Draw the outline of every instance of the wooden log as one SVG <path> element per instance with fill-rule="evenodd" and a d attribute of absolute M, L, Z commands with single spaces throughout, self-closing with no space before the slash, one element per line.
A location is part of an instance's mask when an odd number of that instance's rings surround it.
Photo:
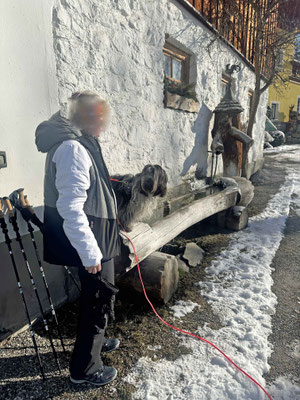
<path fill-rule="evenodd" d="M 254 196 L 254 187 L 251 181 L 243 177 L 237 176 L 233 176 L 229 177 L 221 177 L 219 178 L 215 181 L 218 186 L 223 186 L 227 187 L 234 186 L 238 186 L 239 193 L 237 205 L 247 207 L 245 206 L 249 205 L 252 200 Z"/>
<path fill-rule="evenodd" d="M 145 287 L 149 299 L 165 303 L 167 303 L 177 289 L 179 277 L 178 268 L 178 261 L 175 256 L 159 252 L 154 252 L 140 263 L 141 274 Z M 123 276 L 118 282 L 118 287 L 125 289 L 129 288 L 130 290 L 134 290 L 139 293 L 142 293 L 143 291 L 137 268 L 134 268 Z"/>
<path fill-rule="evenodd" d="M 212 215 L 236 205 L 238 190 L 238 185 L 227 188 L 221 191 L 197 200 L 179 209 L 167 216 L 155 222 L 150 226 L 144 223 L 140 223 L 134 226 L 133 230 L 125 235 L 122 231 L 120 233 L 123 239 L 123 245 L 129 249 L 128 254 L 130 261 L 126 267 L 122 270 L 122 266 L 117 266 L 117 270 L 123 273 L 133 268 L 136 264 L 136 260 L 133 248 L 127 237 L 128 236 L 134 244 L 139 262 L 143 260 L 155 251 L 171 240 L 183 231 L 194 224 Z M 115 263 L 119 261 L 116 258 Z"/>
<path fill-rule="evenodd" d="M 229 229 L 236 231 L 239 231 L 246 228 L 248 224 L 248 220 L 249 218 L 247 208 L 242 206 L 233 206 L 229 211 L 226 220 L 226 228 Z"/>
<path fill-rule="evenodd" d="M 249 220 L 247 208 L 242 206 L 234 206 L 234 207 L 219 213 L 216 216 L 214 223 L 218 226 L 222 228 L 230 229 L 231 230 L 238 231 L 246 228 L 248 224 L 248 218 Z"/>
<path fill-rule="evenodd" d="M 230 177 L 235 180 L 239 187 L 240 197 L 238 204 L 239 206 L 243 206 L 245 207 L 249 205 L 253 199 L 254 195 L 254 187 L 251 181 L 243 177 L 236 176 Z"/>

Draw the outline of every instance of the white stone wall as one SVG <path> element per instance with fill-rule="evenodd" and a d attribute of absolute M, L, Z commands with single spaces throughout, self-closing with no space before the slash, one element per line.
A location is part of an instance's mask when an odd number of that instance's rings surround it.
<path fill-rule="evenodd" d="M 211 138 L 207 131 L 212 127 L 212 112 L 220 100 L 221 75 L 228 63 L 241 63 L 242 68 L 237 77 L 236 96 L 245 109 L 242 120 L 246 121 L 248 117 L 247 102 L 249 89 L 254 89 L 254 74 L 232 50 L 218 41 L 210 44 L 214 35 L 174 0 L 113 0 L 61 0 L 54 11 L 54 44 L 57 66 L 57 74 L 59 85 L 59 99 L 62 104 L 73 91 L 87 88 L 97 90 L 110 102 L 112 110 L 112 119 L 110 127 L 103 135 L 102 140 L 104 155 L 111 173 L 139 172 L 146 163 L 158 163 L 165 168 L 169 176 L 171 186 L 179 184 L 186 173 L 193 173 L 197 167 L 203 177 L 209 169 L 207 153 Z M 163 108 L 163 55 L 162 51 L 166 33 L 188 48 L 195 54 L 197 82 L 196 90 L 200 104 L 199 115 Z M 256 124 L 253 131 L 255 143 L 249 154 L 249 162 L 262 157 L 263 133 L 265 110 L 267 100 L 265 95 L 261 101 Z M 219 171 L 223 168 L 220 162 Z"/>
<path fill-rule="evenodd" d="M 14 190 L 23 187 L 34 205 L 39 207 L 43 202 L 44 155 L 38 152 L 35 145 L 34 136 L 36 126 L 57 110 L 58 104 L 56 72 L 53 48 L 52 25 L 52 8 L 55 1 L 25 0 L 0 0 L 1 47 L 0 66 L 1 86 L 0 109 L 0 151 L 6 151 L 7 157 L 7 168 L 0 169 L 0 197 L 7 196 Z M 25 226 L 21 222 L 21 233 L 27 232 Z M 0 232 L 0 242 L 4 240 Z"/>
<path fill-rule="evenodd" d="M 1 85 L 0 108 L 0 151 L 6 151 L 8 164 L 7 168 L 0 169 L 0 197 L 7 196 L 14 190 L 23 187 L 34 205 L 37 213 L 42 216 L 44 165 L 45 155 L 37 152 L 34 135 L 37 125 L 58 109 L 57 85 L 52 32 L 52 8 L 55 1 L 49 0 L 0 0 L 0 49 L 0 67 Z M 1 229 L 0 230 L 0 265 L 1 269 L 0 290 L 0 339 L 23 326 L 27 323 L 14 272 Z M 51 267 L 44 263 L 44 267 L 53 302 L 57 305 L 77 294 L 62 267 Z M 12 247 L 21 282 L 31 318 L 40 317 L 39 310 L 18 244 L 13 240 Z M 36 260 L 30 237 L 26 236 L 23 240 L 27 255 L 38 289 L 44 310 L 49 310 L 49 304 L 37 266 Z M 19 217 L 19 223 L 21 234 L 28 234 L 26 224 Z M 36 236 L 37 244 L 42 256 L 42 238 L 40 232 Z M 15 234 L 8 223 L 10 239 L 15 238 Z"/>
<path fill-rule="evenodd" d="M 1 150 L 7 151 L 8 167 L 0 170 L 0 196 L 8 195 L 14 189 L 24 187 L 34 205 L 41 206 L 43 202 L 43 179 L 45 155 L 37 152 L 34 141 L 34 132 L 37 125 L 54 113 L 73 91 L 87 88 L 99 91 L 111 103 L 112 117 L 110 126 L 101 139 L 104 155 L 111 173 L 139 172 L 146 163 L 160 163 L 167 171 L 171 186 L 179 184 L 186 174 L 193 174 L 197 167 L 203 177 L 210 171 L 208 152 L 211 140 L 210 133 L 213 122 L 212 111 L 220 100 L 221 75 L 227 63 L 241 63 L 242 69 L 237 76 L 236 96 L 246 110 L 248 89 L 254 89 L 254 74 L 239 58 L 236 53 L 217 41 L 210 45 L 213 34 L 174 0 L 51 0 L 46 2 L 38 0 L 1 0 L 0 5 L 1 25 L 2 29 L 0 66 L 2 95 L 0 102 Z M 194 53 L 194 63 L 191 74 L 197 79 L 196 91 L 200 104 L 199 114 L 195 114 L 163 108 L 163 57 L 162 50 L 166 33 Z M 262 99 L 254 129 L 255 144 L 250 151 L 250 162 L 262 157 L 263 136 L 266 94 Z M 247 111 L 242 116 L 243 122 L 248 119 Z M 220 162 L 219 173 L 223 169 Z"/>

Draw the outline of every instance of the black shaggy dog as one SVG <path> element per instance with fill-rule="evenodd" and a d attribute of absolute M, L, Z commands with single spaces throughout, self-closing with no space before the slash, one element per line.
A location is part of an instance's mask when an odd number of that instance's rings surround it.
<path fill-rule="evenodd" d="M 155 207 L 156 203 L 154 197 L 158 196 L 165 197 L 167 190 L 167 175 L 164 169 L 159 165 L 148 164 L 143 168 L 142 172 L 135 175 L 131 174 L 121 175 L 114 175 L 110 177 L 119 181 L 111 181 L 113 189 L 116 195 L 118 210 L 118 217 L 125 230 L 130 231 L 132 230 L 134 223 L 146 217 L 150 216 Z"/>

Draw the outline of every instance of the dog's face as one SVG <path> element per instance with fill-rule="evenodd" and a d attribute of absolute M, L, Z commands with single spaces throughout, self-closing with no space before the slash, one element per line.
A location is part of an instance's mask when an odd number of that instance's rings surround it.
<path fill-rule="evenodd" d="M 155 165 L 149 164 L 143 168 L 140 178 L 141 186 L 141 193 L 147 196 L 150 195 L 155 196 L 159 196 L 164 197 L 167 191 L 167 183 L 168 179 L 165 170 L 161 166 L 156 164 Z"/>

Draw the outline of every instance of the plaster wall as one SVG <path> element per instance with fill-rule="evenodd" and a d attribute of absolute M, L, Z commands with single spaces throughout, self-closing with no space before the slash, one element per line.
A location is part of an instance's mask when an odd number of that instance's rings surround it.
<path fill-rule="evenodd" d="M 7 168 L 0 169 L 0 197 L 7 196 L 14 190 L 23 187 L 28 195 L 31 202 L 37 206 L 36 211 L 41 218 L 42 210 L 44 161 L 44 156 L 36 150 L 34 139 L 34 134 L 37 124 L 48 117 L 58 107 L 56 76 L 52 32 L 52 11 L 53 1 L 27 0 L 0 0 L 0 24 L 1 28 L 0 43 L 1 52 L 0 63 L 1 87 L 0 112 L 0 151 L 5 151 L 7 156 Z M 19 293 L 11 262 L 3 236 L 0 231 L 0 268 L 1 272 L 0 287 L 0 340 L 27 322 L 22 302 Z M 74 289 L 62 267 L 44 266 L 53 300 L 57 304 L 71 298 L 74 293 Z M 23 286 L 31 317 L 35 318 L 39 314 L 37 304 L 18 244 L 14 240 L 12 246 Z M 49 309 L 46 295 L 37 269 L 37 265 L 30 238 L 25 235 L 23 238 L 31 266 L 34 273 L 45 309 Z M 27 228 L 20 217 L 21 235 L 27 233 Z M 42 254 L 42 246 L 40 233 L 36 233 L 39 249 Z M 9 233 L 11 238 L 16 237 L 9 224 Z"/>
<path fill-rule="evenodd" d="M 27 0 L 1 0 L 0 5 L 1 32 L 0 39 L 1 56 L 0 61 L 1 88 L 0 113 L 0 151 L 6 151 L 7 159 L 7 167 L 0 170 L 0 196 L 6 196 L 16 189 L 23 187 L 33 205 L 40 206 L 43 202 L 43 189 L 44 155 L 38 153 L 34 141 L 35 127 L 57 109 L 57 86 L 52 34 L 52 11 L 53 1 Z M 25 228 L 21 222 L 22 233 L 26 232 Z M 0 232 L 0 242 L 4 240 Z"/>
<path fill-rule="evenodd" d="M 300 82 L 296 79 L 292 79 L 293 72 L 293 68 L 292 68 L 295 49 L 294 44 L 290 44 L 284 53 L 284 58 L 282 76 L 287 82 L 284 84 L 277 82 L 271 85 L 269 89 L 269 99 L 268 103 L 269 105 L 273 102 L 279 102 L 279 111 L 278 120 L 282 122 L 289 122 L 289 107 L 294 105 L 293 111 L 297 111 L 297 104 L 300 97 Z"/>
<path fill-rule="evenodd" d="M 289 81 L 285 88 L 282 88 L 281 91 L 277 91 L 273 86 L 270 87 L 269 94 L 269 106 L 273 102 L 279 102 L 279 113 L 278 117 L 279 121 L 284 122 L 289 122 L 289 111 L 290 106 L 294 105 L 293 111 L 297 111 L 297 104 L 299 100 L 300 96 L 300 82 L 293 81 Z"/>
<path fill-rule="evenodd" d="M 211 140 L 209 132 L 213 124 L 212 112 L 221 99 L 221 76 L 227 64 L 240 63 L 242 68 L 237 77 L 236 96 L 246 111 L 242 115 L 242 123 L 248 120 L 248 90 L 254 88 L 254 73 L 238 56 L 234 51 L 219 41 L 213 41 L 214 35 L 174 0 L 137 1 L 127 0 L 104 0 L 100 2 L 93 0 L 63 0 L 54 9 L 53 17 L 54 31 L 54 44 L 57 67 L 57 76 L 59 84 L 59 100 L 62 105 L 73 91 L 87 88 L 96 90 L 111 103 L 112 115 L 110 128 L 102 135 L 103 152 L 111 174 L 127 172 L 138 173 L 146 163 L 158 163 L 167 170 L 171 187 L 179 184 L 183 177 L 198 171 L 198 176 L 205 177 L 210 170 L 208 152 Z M 163 108 L 163 85 L 164 71 L 162 50 L 166 33 L 194 54 L 193 75 L 197 82 L 196 90 L 200 105 L 199 113 L 195 114 Z M 255 143 L 249 154 L 249 162 L 253 163 L 258 158 L 262 159 L 266 97 L 263 96 L 260 103 L 257 119 L 253 132 Z M 219 163 L 219 173 L 223 164 Z"/>

